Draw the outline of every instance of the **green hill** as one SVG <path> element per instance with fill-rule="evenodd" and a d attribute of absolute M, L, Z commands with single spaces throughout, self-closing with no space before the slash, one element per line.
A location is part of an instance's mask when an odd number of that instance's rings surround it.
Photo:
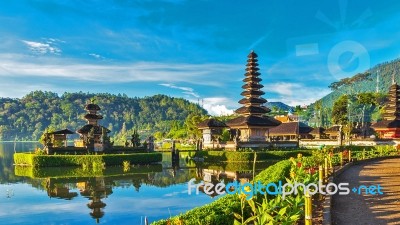
<path fill-rule="evenodd" d="M 390 62 L 379 64 L 363 73 L 354 76 L 350 78 L 345 78 L 331 85 L 334 89 L 331 93 L 322 98 L 321 101 L 322 107 L 327 107 L 331 108 L 333 106 L 333 102 L 339 97 L 344 94 L 354 94 L 368 92 L 376 92 L 378 83 L 378 88 L 380 93 L 387 94 L 389 87 L 392 83 L 392 75 L 395 74 L 395 81 L 400 82 L 400 59 L 397 59 Z M 379 84 L 377 81 L 377 76 L 379 76 Z"/>
<path fill-rule="evenodd" d="M 85 104 L 91 100 L 98 104 L 102 109 L 99 113 L 105 117 L 100 123 L 112 131 L 111 135 L 127 136 L 134 128 L 139 130 L 142 137 L 154 133 L 156 130 L 167 134 L 172 129 L 179 130 L 183 125 L 185 120 L 189 114 L 193 113 L 205 115 L 207 112 L 198 105 L 181 98 L 175 98 L 162 95 L 140 98 L 131 98 L 125 95 L 115 95 L 104 93 L 98 94 L 82 93 L 65 93 L 60 96 L 56 93 L 39 91 L 35 91 L 27 95 L 20 99 L 0 98 L 0 140 L 13 140 L 17 137 L 18 140 L 38 140 L 46 128 L 51 127 L 55 129 L 62 129 L 67 128 L 73 130 L 77 130 L 87 122 L 82 118 L 86 113 L 84 109 Z"/>

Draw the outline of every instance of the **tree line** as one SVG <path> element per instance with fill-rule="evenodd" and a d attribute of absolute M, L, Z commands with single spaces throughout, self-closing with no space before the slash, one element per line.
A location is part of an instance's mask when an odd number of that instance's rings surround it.
<path fill-rule="evenodd" d="M 185 123 L 189 115 L 202 118 L 208 113 L 197 104 L 192 103 L 184 99 L 171 97 L 164 95 L 156 95 L 149 97 L 139 98 L 137 97 L 131 98 L 124 94 L 120 94 L 116 95 L 107 93 L 94 94 L 81 92 L 75 93 L 65 93 L 60 96 L 56 93 L 44 91 L 34 91 L 21 98 L 0 98 L 0 141 L 15 140 L 38 140 L 44 131 L 47 129 L 57 130 L 66 128 L 75 131 L 86 123 L 83 117 L 86 113 L 84 106 L 89 102 L 93 102 L 99 105 L 102 110 L 98 112 L 104 117 L 99 123 L 111 131 L 110 135 L 117 141 L 123 141 L 131 136 L 133 131 L 137 130 L 142 138 L 160 131 L 163 136 L 186 136 L 190 133 L 187 129 L 188 122 Z"/>

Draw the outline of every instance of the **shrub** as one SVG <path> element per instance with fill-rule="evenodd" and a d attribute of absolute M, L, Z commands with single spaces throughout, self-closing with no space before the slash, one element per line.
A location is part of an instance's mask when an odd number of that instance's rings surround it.
<path fill-rule="evenodd" d="M 95 165 L 97 168 L 101 167 L 105 165 L 122 165 L 123 161 L 128 161 L 132 164 L 148 164 L 162 161 L 162 154 L 158 153 L 145 153 L 123 154 L 115 154 L 93 155 L 36 155 L 28 153 L 14 153 L 14 163 L 17 165 L 28 165 L 40 167 L 47 167 L 70 166 L 80 166 L 84 165 L 91 166 Z"/>
<path fill-rule="evenodd" d="M 199 207 L 190 210 L 183 214 L 176 216 L 170 219 L 175 221 L 178 220 L 183 220 L 185 224 L 198 224 L 211 225 L 215 224 L 222 225 L 229 225 L 233 224 L 234 220 L 233 213 L 239 213 L 241 209 L 241 203 L 239 198 L 235 195 L 226 195 L 215 201 L 209 204 Z M 288 160 L 283 160 L 269 167 L 256 176 L 255 180 L 260 181 L 265 184 L 272 182 L 285 181 L 285 177 L 289 176 L 291 166 L 291 162 Z M 156 225 L 161 225 L 170 224 L 170 220 L 159 220 L 151 224 Z"/>
<path fill-rule="evenodd" d="M 254 160 L 254 152 L 246 152 L 224 151 L 200 151 L 196 153 L 196 157 L 204 157 L 206 162 L 241 162 L 245 161 L 246 162 Z M 311 156 L 311 150 L 293 150 L 291 151 L 277 151 L 257 152 L 257 161 L 268 160 L 278 160 L 287 159 L 291 157 L 296 157 L 299 153 L 305 156 Z"/>

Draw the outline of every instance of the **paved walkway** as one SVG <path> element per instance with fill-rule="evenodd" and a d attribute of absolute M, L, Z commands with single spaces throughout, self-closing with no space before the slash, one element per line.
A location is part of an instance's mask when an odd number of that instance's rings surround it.
<path fill-rule="evenodd" d="M 338 225 L 360 224 L 365 225 L 396 224 L 400 224 L 400 158 L 393 159 L 389 159 L 379 160 L 353 166 L 348 169 L 338 177 L 337 182 L 347 182 L 350 184 L 350 188 L 361 185 L 381 185 L 384 195 L 366 195 L 365 192 L 361 195 L 351 192 L 348 196 L 334 195 L 332 203 L 332 218 L 333 224 Z"/>

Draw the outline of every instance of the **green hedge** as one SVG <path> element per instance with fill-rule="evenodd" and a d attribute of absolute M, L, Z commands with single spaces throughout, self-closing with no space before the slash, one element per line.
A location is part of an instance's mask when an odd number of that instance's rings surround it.
<path fill-rule="evenodd" d="M 183 220 L 185 224 L 193 224 L 212 225 L 216 224 L 221 225 L 232 225 L 234 221 L 234 217 L 233 213 L 235 212 L 240 214 L 241 207 L 240 204 L 240 199 L 235 195 L 225 195 L 219 199 L 209 204 L 199 207 L 192 209 L 181 215 L 180 215 L 170 219 L 174 220 L 178 218 Z M 260 181 L 265 184 L 272 182 L 285 181 L 285 177 L 289 176 L 291 166 L 291 162 L 288 160 L 283 160 L 269 167 L 256 176 L 255 179 L 256 181 Z M 152 223 L 152 225 L 164 225 L 169 224 L 167 220 L 161 220 Z"/>
<path fill-rule="evenodd" d="M 30 153 L 14 153 L 14 163 L 17 165 L 24 165 L 42 167 L 48 167 L 71 166 L 80 166 L 84 164 L 89 165 L 102 165 L 104 162 L 106 166 L 112 165 L 122 165 L 124 161 L 128 161 L 132 164 L 148 164 L 162 161 L 162 153 L 144 153 L 122 154 L 115 154 L 93 155 L 38 155 Z"/>
<path fill-rule="evenodd" d="M 197 157 L 204 157 L 205 162 L 233 162 L 254 161 L 254 152 L 247 152 L 225 151 L 200 151 L 195 153 Z M 311 156 L 312 152 L 311 150 L 294 150 L 290 151 L 277 151 L 257 152 L 257 161 L 270 160 L 278 160 L 287 159 L 291 157 L 296 157 L 300 152 L 304 156 Z"/>
<path fill-rule="evenodd" d="M 128 172 L 123 170 L 125 169 L 121 166 L 115 167 L 109 167 L 104 170 L 99 170 L 91 168 L 85 169 L 81 167 L 48 167 L 16 166 L 15 169 L 15 176 L 22 176 L 34 178 L 61 178 L 80 177 L 84 178 L 101 176 L 104 177 L 125 176 L 130 175 L 145 174 L 153 172 L 162 172 L 162 164 L 155 164 L 147 166 L 139 166 L 131 167 Z"/>

